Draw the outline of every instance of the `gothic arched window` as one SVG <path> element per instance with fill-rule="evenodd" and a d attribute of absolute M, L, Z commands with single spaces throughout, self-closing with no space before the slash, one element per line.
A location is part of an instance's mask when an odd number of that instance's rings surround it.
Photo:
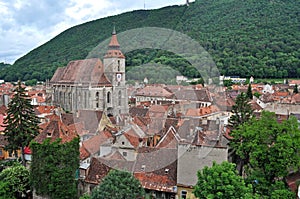
<path fill-rule="evenodd" d="M 121 106 L 121 104 L 122 94 L 120 90 L 118 93 L 118 105 Z"/>
<path fill-rule="evenodd" d="M 109 91 L 107 94 L 107 103 L 110 103 L 111 101 L 111 93 Z"/>

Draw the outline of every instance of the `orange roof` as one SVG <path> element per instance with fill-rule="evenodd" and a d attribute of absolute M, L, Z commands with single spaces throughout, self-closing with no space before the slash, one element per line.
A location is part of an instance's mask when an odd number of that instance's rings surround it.
<path fill-rule="evenodd" d="M 52 140 L 50 141 L 54 141 L 59 138 L 60 138 L 62 143 L 70 142 L 71 141 L 76 137 L 78 137 L 77 133 L 76 132 L 71 130 L 64 124 L 59 120 L 60 121 L 54 121 L 56 120 L 46 123 L 44 128 L 41 132 L 35 139 L 36 142 L 42 143 L 45 139 L 49 138 Z"/>
<path fill-rule="evenodd" d="M 215 112 L 219 111 L 219 110 L 216 106 L 212 105 L 211 106 L 198 108 L 197 109 L 193 108 L 195 109 L 188 109 L 186 113 L 186 116 L 201 116 L 209 114 Z"/>
<path fill-rule="evenodd" d="M 83 143 L 82 146 L 80 148 L 80 160 L 83 160 L 87 158 L 91 155 L 87 149 L 85 147 Z"/>
<path fill-rule="evenodd" d="M 45 106 L 42 105 L 38 106 L 35 108 L 38 112 L 38 114 L 47 114 L 52 113 L 55 108 L 55 106 Z"/>
<path fill-rule="evenodd" d="M 132 130 L 134 129 L 131 129 L 123 134 L 127 139 L 134 148 L 135 146 L 135 148 L 139 146 L 140 141 L 142 141 L 140 137 Z"/>
<path fill-rule="evenodd" d="M 96 153 L 100 150 L 100 145 L 102 144 L 111 138 L 112 138 L 112 136 L 111 134 L 106 132 L 107 131 L 101 131 L 100 133 L 94 136 L 87 140 L 83 141 L 83 143 L 85 147 L 88 151 L 92 155 Z"/>

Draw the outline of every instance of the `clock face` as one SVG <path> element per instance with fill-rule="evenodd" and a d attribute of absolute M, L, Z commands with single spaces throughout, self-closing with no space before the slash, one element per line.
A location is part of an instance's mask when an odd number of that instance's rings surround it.
<path fill-rule="evenodd" d="M 119 83 L 122 79 L 122 74 L 117 74 L 117 80 Z"/>

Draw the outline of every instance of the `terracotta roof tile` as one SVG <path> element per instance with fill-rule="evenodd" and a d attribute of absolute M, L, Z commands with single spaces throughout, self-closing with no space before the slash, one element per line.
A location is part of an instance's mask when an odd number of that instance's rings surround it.
<path fill-rule="evenodd" d="M 50 121 L 48 124 L 42 131 L 35 139 L 36 142 L 42 143 L 45 139 L 49 138 L 52 141 L 54 141 L 59 138 L 62 139 L 62 143 L 68 142 L 72 140 L 76 137 L 78 137 L 77 133 L 75 131 L 71 131 L 67 126 L 60 121 Z"/>
<path fill-rule="evenodd" d="M 84 160 L 89 157 L 90 157 L 91 154 L 89 152 L 85 147 L 83 143 L 82 146 L 80 148 L 80 160 Z"/>
<path fill-rule="evenodd" d="M 85 179 L 86 182 L 95 184 L 99 184 L 103 179 L 109 172 L 111 169 L 110 167 L 105 164 L 104 164 L 98 160 L 99 159 L 93 157 L 91 160 L 90 168 L 89 169 L 88 174 Z"/>
<path fill-rule="evenodd" d="M 93 155 L 99 152 L 100 148 L 100 145 L 108 141 L 112 138 L 112 135 L 107 133 L 108 132 L 103 131 L 98 134 L 93 136 L 87 140 L 83 141 L 83 144 L 87 150 L 91 155 Z"/>

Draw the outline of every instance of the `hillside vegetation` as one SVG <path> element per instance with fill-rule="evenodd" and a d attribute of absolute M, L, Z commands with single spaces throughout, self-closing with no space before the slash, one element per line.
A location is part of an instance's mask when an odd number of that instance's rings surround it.
<path fill-rule="evenodd" d="M 200 43 L 212 56 L 221 74 L 248 77 L 252 75 L 257 78 L 280 78 L 287 77 L 291 78 L 300 77 L 300 19 L 300 1 L 289 0 L 197 0 L 189 6 L 172 6 L 154 10 L 142 10 L 134 11 L 89 22 L 70 28 L 43 45 L 35 49 L 19 59 L 12 65 L 1 70 L 0 78 L 8 81 L 37 79 L 41 80 L 50 79 L 57 67 L 65 66 L 70 60 L 84 59 L 93 48 L 102 41 L 110 37 L 114 23 L 118 32 L 144 27 L 161 27 L 176 30 L 188 35 Z M 127 69 L 146 63 L 154 62 L 168 65 L 180 73 L 189 77 L 198 77 L 199 75 L 185 60 L 168 52 L 153 50 L 142 49 L 127 53 Z"/>

